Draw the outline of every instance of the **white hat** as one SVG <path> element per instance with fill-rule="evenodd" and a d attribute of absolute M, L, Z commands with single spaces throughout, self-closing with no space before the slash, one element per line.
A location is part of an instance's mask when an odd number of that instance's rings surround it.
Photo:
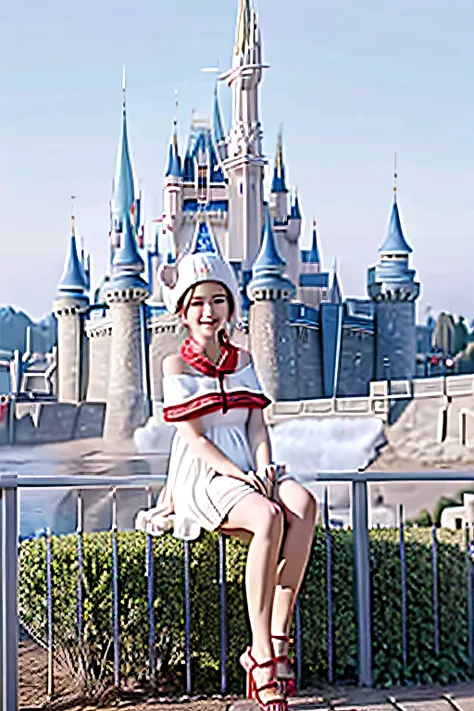
<path fill-rule="evenodd" d="M 175 264 L 164 264 L 160 271 L 160 279 L 163 285 L 163 299 L 167 309 L 172 313 L 176 314 L 182 299 L 187 291 L 194 286 L 203 282 L 217 282 L 225 286 L 232 296 L 234 304 L 234 318 L 238 308 L 239 290 L 235 272 L 231 265 L 223 257 L 213 237 L 204 214 L 198 222 L 189 253 L 184 254 L 179 256 Z"/>

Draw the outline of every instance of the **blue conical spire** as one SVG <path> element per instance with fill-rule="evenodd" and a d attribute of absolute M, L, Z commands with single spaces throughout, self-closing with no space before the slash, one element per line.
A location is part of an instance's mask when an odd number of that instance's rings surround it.
<path fill-rule="evenodd" d="M 309 255 L 309 261 L 312 263 L 319 263 L 320 261 L 319 250 L 318 245 L 317 224 L 314 218 L 313 223 L 312 241 L 310 250 Z"/>
<path fill-rule="evenodd" d="M 397 200 L 395 193 L 386 237 L 382 245 L 379 249 L 379 253 L 390 252 L 408 255 L 413 251 L 407 242 L 403 233 Z"/>
<path fill-rule="evenodd" d="M 292 219 L 297 219 L 301 220 L 302 219 L 300 207 L 299 202 L 298 192 L 295 188 L 294 201 L 291 206 L 290 217 Z"/>
<path fill-rule="evenodd" d="M 116 172 L 113 187 L 113 192 L 111 204 L 113 213 L 122 215 L 130 211 L 135 200 L 135 185 L 128 137 L 126 107 L 126 98 L 125 67 L 123 73 L 123 81 L 122 90 L 123 94 L 122 107 L 122 124 L 117 157 Z"/>
<path fill-rule="evenodd" d="M 113 265 L 114 269 L 123 269 L 130 270 L 137 273 L 141 273 L 144 269 L 144 262 L 138 251 L 129 211 L 123 215 L 123 231 L 122 231 L 120 247 L 116 250 L 113 261 Z"/>
<path fill-rule="evenodd" d="M 83 295 L 87 289 L 87 285 L 82 264 L 78 254 L 75 232 L 74 217 L 72 219 L 72 231 L 70 239 L 68 254 L 65 263 L 64 270 L 58 285 L 58 291 L 62 294 L 70 294 Z"/>
<path fill-rule="evenodd" d="M 169 177 L 178 179 L 182 177 L 181 162 L 178 149 L 177 127 L 178 121 L 178 102 L 177 91 L 175 104 L 176 108 L 175 113 L 175 117 L 173 123 L 173 130 L 169 145 L 167 167 L 165 173 L 165 177 Z"/>
<path fill-rule="evenodd" d="M 333 304 L 342 304 L 343 300 L 342 289 L 339 282 L 337 260 L 338 259 L 334 258 L 332 269 L 332 281 L 330 291 L 330 297 L 329 301 Z"/>
<path fill-rule="evenodd" d="M 259 253 L 253 265 L 253 274 L 255 276 L 263 272 L 278 274 L 283 274 L 286 264 L 279 252 L 275 242 L 268 205 L 265 205 L 265 219 L 262 238 Z"/>
<path fill-rule="evenodd" d="M 213 116 L 213 137 L 215 142 L 218 143 L 225 140 L 225 134 L 223 126 L 223 122 L 219 103 L 218 90 L 218 85 L 216 81 L 214 93 Z"/>
<path fill-rule="evenodd" d="M 273 177 L 271 189 L 272 194 L 280 192 L 287 193 L 288 191 L 286 186 L 285 169 L 283 158 L 282 131 L 280 128 L 277 143 L 277 150 Z"/>

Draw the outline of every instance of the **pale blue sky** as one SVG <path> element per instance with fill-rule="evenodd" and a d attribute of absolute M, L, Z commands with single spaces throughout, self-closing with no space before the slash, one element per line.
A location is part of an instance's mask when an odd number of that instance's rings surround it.
<path fill-rule="evenodd" d="M 384 0 L 257 0 L 263 37 L 265 61 L 271 65 L 262 84 L 262 112 L 266 153 L 273 157 L 278 125 L 283 122 L 286 160 L 290 182 L 299 186 L 302 206 L 307 218 L 317 215 L 326 267 L 338 255 L 345 295 L 365 295 L 366 268 L 375 261 L 386 227 L 392 193 L 393 151 L 398 153 L 400 205 L 424 292 L 422 311 L 425 304 L 474 317 L 472 292 L 474 205 L 474 101 L 472 89 L 474 5 L 471 0 L 399 0 L 395 3 Z M 74 3 L 61 0 L 16 0 L 2 6 L 2 44 L 0 48 L 0 213 L 1 264 L 0 303 L 11 303 L 37 318 L 49 310 L 61 274 L 69 235 L 69 195 L 76 194 L 78 227 L 93 258 L 93 281 L 99 280 L 105 268 L 108 244 L 108 207 L 120 126 L 122 64 L 127 66 L 129 132 L 136 170 L 145 194 L 147 219 L 161 214 L 162 174 L 173 113 L 175 86 L 180 94 L 180 140 L 183 144 L 192 107 L 202 114 L 211 106 L 213 77 L 198 70 L 217 61 L 223 70 L 229 66 L 233 43 L 237 0 L 166 1 L 160 0 L 83 0 Z"/>

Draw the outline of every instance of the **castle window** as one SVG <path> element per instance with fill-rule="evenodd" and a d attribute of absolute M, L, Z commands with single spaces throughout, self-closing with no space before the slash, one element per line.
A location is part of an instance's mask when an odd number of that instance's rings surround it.
<path fill-rule="evenodd" d="M 241 182 L 239 186 L 239 189 L 240 195 L 243 195 L 243 183 Z"/>
<path fill-rule="evenodd" d="M 198 166 L 198 199 L 206 199 L 207 195 L 207 188 L 208 184 L 207 173 L 207 166 Z"/>

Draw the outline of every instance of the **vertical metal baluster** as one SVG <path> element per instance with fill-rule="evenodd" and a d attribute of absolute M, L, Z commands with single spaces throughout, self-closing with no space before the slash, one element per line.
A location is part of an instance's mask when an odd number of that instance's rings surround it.
<path fill-rule="evenodd" d="M 82 491 L 78 491 L 77 500 L 77 549 L 78 569 L 77 592 L 77 623 L 78 641 L 80 649 L 82 649 L 83 637 L 83 588 L 84 570 L 83 547 L 83 504 Z"/>
<path fill-rule="evenodd" d="M 119 597 L 118 584 L 118 535 L 117 512 L 117 492 L 115 487 L 112 492 L 112 582 L 113 604 L 113 646 L 114 668 L 114 685 L 119 688 L 119 616 L 118 601 Z"/>
<path fill-rule="evenodd" d="M 404 508 L 401 504 L 399 508 L 400 541 L 399 545 L 400 549 L 401 577 L 401 603 L 402 607 L 401 611 L 402 619 L 402 653 L 403 673 L 405 677 L 407 666 L 407 591 L 406 568 L 405 532 L 404 515 Z"/>
<path fill-rule="evenodd" d="M 148 642 L 149 664 L 149 676 L 150 684 L 152 689 L 156 689 L 156 661 L 155 638 L 154 596 L 154 566 L 153 537 L 147 533 L 147 548 L 146 565 L 147 587 L 149 622 L 149 638 Z M 153 496 L 151 488 L 147 487 L 147 505 L 149 509 L 153 507 Z"/>
<path fill-rule="evenodd" d="M 225 695 L 227 691 L 227 603 L 226 572 L 226 542 L 224 536 L 219 536 L 219 575 L 220 597 L 220 629 L 221 663 L 221 694 Z"/>
<path fill-rule="evenodd" d="M 53 603 L 52 580 L 52 556 L 51 531 L 48 527 L 45 532 L 46 556 L 46 572 L 47 594 L 47 650 L 48 656 L 47 679 L 47 694 L 50 699 L 54 694 L 54 663 L 53 640 Z"/>
<path fill-rule="evenodd" d="M 469 523 L 466 522 L 465 533 L 467 556 L 467 604 L 468 626 L 468 651 L 470 671 L 471 675 L 474 674 L 474 562 L 472 557 L 474 554 L 474 547 L 471 543 L 472 539 L 470 527 Z"/>
<path fill-rule="evenodd" d="M 327 644 L 328 666 L 328 683 L 333 685 L 334 679 L 334 660 L 333 637 L 333 608 L 332 585 L 332 542 L 329 518 L 329 487 L 326 485 L 324 500 L 324 519 L 326 535 L 326 576 L 327 612 Z"/>
<path fill-rule="evenodd" d="M 17 479 L 16 475 L 2 475 L 3 486 L 0 492 L 0 554 L 1 558 L 0 573 L 1 586 L 0 591 L 0 638 L 1 656 L 0 703 L 1 711 L 15 711 L 18 707 L 18 626 L 19 628 L 17 587 L 18 581 L 18 510 Z"/>
<path fill-rule="evenodd" d="M 191 660 L 191 610 L 190 587 L 190 543 L 186 539 L 184 542 L 184 563 L 185 607 L 185 653 L 186 675 L 186 693 L 190 696 L 192 689 Z"/>
<path fill-rule="evenodd" d="M 300 690 L 302 683 L 302 641 L 301 618 L 301 608 L 299 598 L 297 598 L 295 608 L 295 634 L 296 638 L 295 643 L 297 685 L 297 689 Z"/>
<path fill-rule="evenodd" d="M 433 612 L 434 634 L 434 650 L 436 655 L 439 655 L 439 608 L 438 585 L 438 558 L 437 545 L 436 526 L 432 525 L 432 557 L 433 579 Z"/>
<path fill-rule="evenodd" d="M 356 601 L 359 656 L 359 685 L 372 687 L 372 643 L 371 610 L 370 552 L 369 539 L 369 509 L 368 484 L 360 474 L 355 476 L 352 485 L 352 513 L 354 537 L 354 558 Z"/>

